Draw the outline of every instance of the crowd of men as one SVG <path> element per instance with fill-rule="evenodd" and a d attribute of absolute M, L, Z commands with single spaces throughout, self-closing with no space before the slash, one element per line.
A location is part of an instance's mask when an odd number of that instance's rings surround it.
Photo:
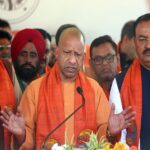
<path fill-rule="evenodd" d="M 73 140 L 76 147 L 83 148 L 89 139 L 89 136 L 92 132 L 97 133 L 99 139 L 103 137 L 113 144 L 118 141 L 124 142 L 127 146 L 135 146 L 140 150 L 146 150 L 150 145 L 149 141 L 150 136 L 149 102 L 150 96 L 150 14 L 145 14 L 132 21 L 127 22 L 123 27 L 121 33 L 121 39 L 118 46 L 109 35 L 104 35 L 97 37 L 91 42 L 89 50 L 89 69 L 93 70 L 95 75 L 92 79 L 90 74 L 84 70 L 85 46 L 86 48 L 85 37 L 79 27 L 73 24 L 65 24 L 60 26 L 55 35 L 55 49 L 51 48 L 51 35 L 46 31 L 42 29 L 31 29 L 27 28 L 19 31 L 13 36 L 11 28 L 7 21 L 0 19 L 0 108 L 1 112 L 0 117 L 0 149 L 8 150 L 11 149 L 38 150 L 42 148 L 46 149 L 50 149 L 55 143 L 64 144 L 65 140 L 65 132 L 69 141 Z"/>

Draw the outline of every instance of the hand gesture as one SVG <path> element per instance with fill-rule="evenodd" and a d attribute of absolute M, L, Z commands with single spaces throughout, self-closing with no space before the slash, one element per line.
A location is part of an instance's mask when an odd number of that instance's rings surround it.
<path fill-rule="evenodd" d="M 122 130 L 130 126 L 132 121 L 135 120 L 135 113 L 136 112 L 132 111 L 132 107 L 130 106 L 128 107 L 120 113 L 118 114 L 114 114 L 115 110 L 115 105 L 113 104 L 112 103 L 111 110 L 108 123 L 108 128 L 111 135 L 114 136 L 121 132 L 121 130 Z"/>
<path fill-rule="evenodd" d="M 18 138 L 16 139 L 20 138 L 24 138 L 25 136 L 25 122 L 23 117 L 21 113 L 19 107 L 17 110 L 16 114 L 15 114 L 10 110 L 6 107 L 5 106 L 4 110 L 1 111 L 1 115 L 0 118 L 3 122 L 3 126 L 6 128 L 13 134 Z"/>

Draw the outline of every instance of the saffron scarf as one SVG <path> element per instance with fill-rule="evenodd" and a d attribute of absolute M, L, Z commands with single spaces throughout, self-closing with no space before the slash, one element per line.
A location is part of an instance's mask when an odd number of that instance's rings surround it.
<path fill-rule="evenodd" d="M 62 85 L 60 77 L 60 73 L 59 68 L 57 63 L 55 63 L 55 64 L 51 71 L 45 75 L 41 84 L 39 93 L 38 108 L 37 113 L 38 111 L 37 121 L 36 142 L 36 149 L 40 149 L 41 145 L 42 145 L 44 140 L 48 133 L 54 129 L 57 125 L 65 119 L 64 108 L 64 102 L 62 89 Z M 85 129 L 89 129 L 93 131 L 94 133 L 96 130 L 96 114 L 94 96 L 94 92 L 88 80 L 85 75 L 81 72 L 79 72 L 75 82 L 75 91 L 78 86 L 82 88 L 86 101 L 84 107 L 77 112 L 74 116 L 74 135 L 75 143 L 79 142 L 78 141 L 78 134 Z M 64 144 L 65 129 L 65 125 L 63 125 L 53 133 L 50 138 L 57 142 L 61 144 Z M 74 109 L 78 108 L 82 103 L 82 97 L 76 92 L 75 92 Z"/>
<path fill-rule="evenodd" d="M 12 109 L 15 108 L 16 103 L 15 100 L 15 96 L 13 86 L 10 78 L 4 66 L 4 65 L 0 59 L 0 106 L 3 111 L 4 106 L 6 106 Z M 11 136 L 10 132 L 6 129 L 4 129 L 4 142 L 5 150 L 10 150 Z"/>
<path fill-rule="evenodd" d="M 141 68 L 140 63 L 138 59 L 135 59 L 133 63 L 128 70 L 125 76 L 121 89 L 121 96 L 123 107 L 124 109 L 129 106 L 132 106 L 133 110 L 136 112 L 135 121 L 133 121 L 131 127 L 130 126 L 127 130 L 127 134 L 126 139 L 127 144 L 131 146 L 132 145 L 138 146 L 138 143 L 140 135 L 141 124 L 142 106 L 142 89 L 141 72 Z"/>
<path fill-rule="evenodd" d="M 102 88 L 108 100 L 109 100 L 110 93 L 111 92 L 107 90 L 109 89 L 105 88 L 107 87 L 103 85 Z"/>
<path fill-rule="evenodd" d="M 51 71 L 51 67 L 48 65 L 46 65 L 45 68 L 45 73 L 47 73 Z"/>

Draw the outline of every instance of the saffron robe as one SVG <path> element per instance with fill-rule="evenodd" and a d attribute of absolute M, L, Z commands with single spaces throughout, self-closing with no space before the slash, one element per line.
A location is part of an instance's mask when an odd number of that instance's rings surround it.
<path fill-rule="evenodd" d="M 5 105 L 6 106 L 11 109 L 14 109 L 16 104 L 15 95 L 15 94 L 12 82 L 4 65 L 0 59 L 0 106 L 2 111 Z M 4 148 L 5 146 L 4 150 L 10 150 L 11 137 L 11 133 L 6 129 L 2 129 L 4 130 Z"/>
<path fill-rule="evenodd" d="M 22 112 L 25 119 L 26 127 L 26 137 L 25 142 L 21 145 L 20 149 L 34 149 L 35 147 L 36 142 L 35 138 L 36 132 L 36 127 L 38 112 L 38 102 L 39 90 L 44 76 L 32 82 L 26 89 L 23 95 L 20 103 L 20 107 Z M 108 119 L 110 110 L 110 107 L 107 99 L 102 89 L 96 81 L 90 78 L 87 78 L 93 89 L 94 93 L 95 108 L 96 118 L 96 122 L 98 134 L 98 137 L 105 136 L 106 136 L 106 132 Z M 64 105 L 64 113 L 66 118 L 70 113 L 74 111 L 74 94 L 75 84 L 74 82 L 70 83 L 66 82 L 62 82 L 63 91 Z M 69 142 L 73 136 L 74 132 L 74 116 L 73 116 L 65 123 L 65 127 L 66 131 L 69 134 L 67 135 Z"/>

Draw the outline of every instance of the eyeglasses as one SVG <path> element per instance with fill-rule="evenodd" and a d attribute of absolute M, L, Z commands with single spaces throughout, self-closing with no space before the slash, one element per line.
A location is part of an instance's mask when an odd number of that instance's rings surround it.
<path fill-rule="evenodd" d="M 102 64 L 104 60 L 108 63 L 112 63 L 114 60 L 114 56 L 117 56 L 115 54 L 113 55 L 109 55 L 111 54 L 104 56 L 105 57 L 99 56 L 94 57 L 96 58 L 92 58 L 92 62 L 93 60 L 96 65 L 101 65 Z"/>
<path fill-rule="evenodd" d="M 5 49 L 11 50 L 10 49 L 11 45 L 0 45 L 0 51 L 1 51 Z"/>

